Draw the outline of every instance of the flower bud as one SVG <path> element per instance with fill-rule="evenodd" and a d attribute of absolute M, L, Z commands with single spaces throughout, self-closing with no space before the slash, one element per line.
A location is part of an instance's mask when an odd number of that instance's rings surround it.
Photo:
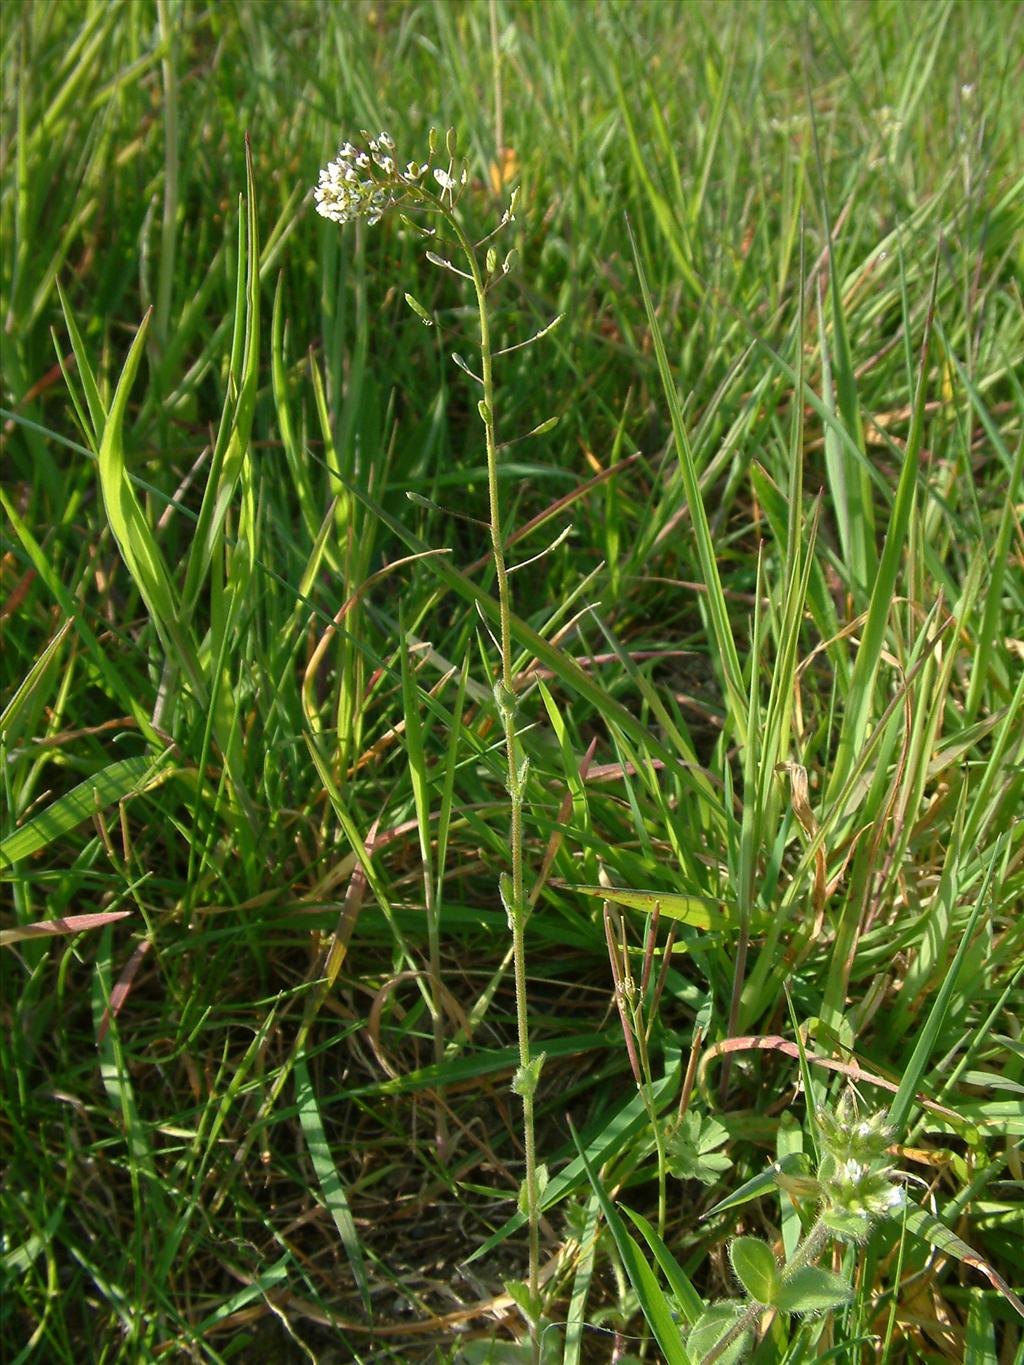
<path fill-rule="evenodd" d="M 500 713 L 504 716 L 514 716 L 517 709 L 517 699 L 515 693 L 505 685 L 500 679 L 495 685 L 493 691 L 495 703 Z"/>

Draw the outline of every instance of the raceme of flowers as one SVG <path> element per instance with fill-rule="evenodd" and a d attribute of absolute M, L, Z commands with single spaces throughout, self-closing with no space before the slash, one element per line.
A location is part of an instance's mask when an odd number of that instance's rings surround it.
<path fill-rule="evenodd" d="M 321 170 L 318 183 L 314 190 L 316 211 L 322 216 L 342 225 L 364 217 L 370 226 L 378 222 L 386 209 L 398 203 L 437 202 L 437 197 L 423 185 L 424 179 L 431 168 L 429 159 L 425 164 L 409 161 L 402 171 L 395 157 L 394 139 L 383 131 L 373 138 L 363 129 L 361 146 L 346 141 L 339 149 L 336 158 Z M 450 168 L 434 167 L 431 174 L 439 187 L 441 201 L 446 195 L 450 204 L 457 190 L 467 182 L 467 170 L 463 168 L 457 178 Z"/>

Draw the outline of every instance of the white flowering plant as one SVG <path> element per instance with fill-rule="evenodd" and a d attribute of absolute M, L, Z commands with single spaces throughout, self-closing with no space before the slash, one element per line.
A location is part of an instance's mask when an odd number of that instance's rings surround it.
<path fill-rule="evenodd" d="M 406 210 L 439 218 L 455 255 L 465 268 L 432 250 L 425 253 L 427 261 L 469 282 L 474 293 L 478 320 L 479 372 L 456 351 L 451 360 L 481 389 L 477 410 L 482 425 L 486 457 L 491 552 L 495 573 L 499 631 L 497 677 L 491 679 L 494 702 L 504 738 L 510 816 L 509 867 L 500 875 L 497 893 L 507 917 L 512 943 L 519 1059 L 511 1087 L 522 1103 L 525 1176 L 519 1191 L 519 1205 L 529 1228 L 529 1282 L 506 1286 L 527 1321 L 534 1358 L 539 1359 L 543 1306 L 540 1288 L 540 1213 L 547 1168 L 536 1160 L 534 1105 L 544 1054 L 531 1054 L 526 999 L 525 929 L 532 905 L 525 888 L 523 823 L 529 765 L 517 732 L 518 703 L 512 639 L 512 599 L 499 496 L 498 462 L 500 452 L 517 440 L 540 436 L 554 428 L 556 418 L 547 418 L 520 437 L 498 442 L 494 360 L 512 350 L 518 351 L 545 336 L 562 319 L 558 317 L 527 338 L 496 352 L 492 345 L 491 290 L 509 274 L 516 255 L 512 249 L 500 259 L 492 240 L 514 223 L 518 190 L 514 190 L 494 230 L 474 242 L 464 228 L 458 207 L 469 183 L 468 164 L 459 156 L 456 130 L 449 128 L 443 138 L 434 128 L 429 132 L 427 161 L 401 161 L 392 135 L 382 131 L 374 137 L 363 131 L 359 145 L 347 140 L 321 172 L 313 193 L 317 213 L 342 226 L 361 219 L 374 226 L 389 210 Z M 427 898 L 435 1018 L 441 1018 L 438 927 Z M 405 293 L 406 302 L 423 324 L 434 326 L 436 321 L 412 294 Z M 403 221 L 428 239 L 442 240 L 436 228 L 425 226 L 402 214 Z"/>

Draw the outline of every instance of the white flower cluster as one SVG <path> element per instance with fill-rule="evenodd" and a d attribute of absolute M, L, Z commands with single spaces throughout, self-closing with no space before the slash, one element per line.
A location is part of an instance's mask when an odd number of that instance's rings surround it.
<path fill-rule="evenodd" d="M 339 150 L 335 159 L 322 169 L 314 193 L 317 213 L 342 225 L 364 216 L 371 226 L 379 221 L 385 209 L 412 192 L 428 167 L 410 161 L 403 172 L 398 170 L 394 157 L 395 142 L 387 132 L 381 132 L 374 138 L 364 131 L 362 135 L 366 145 L 360 148 L 346 141 Z"/>
<path fill-rule="evenodd" d="M 429 200 L 432 196 L 419 184 L 430 168 L 430 163 L 408 162 L 404 170 L 399 169 L 394 156 L 395 146 L 393 138 L 383 131 L 373 138 L 363 129 L 363 147 L 344 142 L 335 159 L 322 169 L 314 193 L 317 213 L 342 225 L 364 216 L 370 225 L 377 223 L 387 208 L 400 202 Z M 467 170 L 463 167 L 458 178 L 448 170 L 434 167 L 433 176 L 440 188 L 442 198 L 446 193 L 452 203 L 456 191 L 467 183 Z"/>

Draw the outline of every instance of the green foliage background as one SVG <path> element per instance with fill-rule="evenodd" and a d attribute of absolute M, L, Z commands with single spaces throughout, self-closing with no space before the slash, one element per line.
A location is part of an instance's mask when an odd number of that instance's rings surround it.
<path fill-rule="evenodd" d="M 388 128 L 403 159 L 424 157 L 428 128 L 455 125 L 473 171 L 464 216 L 483 236 L 520 184 L 516 266 L 501 298 L 497 344 L 514 344 L 563 312 L 557 331 L 499 363 L 499 413 L 506 438 L 558 416 L 555 431 L 509 449 L 501 489 L 516 559 L 537 554 L 571 521 L 572 537 L 514 578 L 523 688 L 524 742 L 530 750 L 531 1010 L 535 1045 L 548 1053 L 538 1097 L 548 1188 L 549 1310 L 565 1360 L 610 1359 L 614 1329 L 639 1339 L 647 1329 L 608 1239 L 588 1258 L 599 1209 L 564 1123 L 569 1112 L 607 1189 L 651 1213 L 657 1161 L 616 1014 L 600 902 L 572 885 L 643 889 L 678 896 L 715 913 L 708 930 L 684 913 L 650 1029 L 657 1108 L 675 1114 L 691 1047 L 698 1059 L 685 1178 L 672 1183 L 665 1238 L 702 1295 L 731 1294 L 724 1239 L 744 1228 L 791 1247 L 797 1214 L 786 1198 L 698 1220 L 732 1188 L 805 1141 L 792 1018 L 815 1054 L 898 1086 L 918 1195 L 1010 1283 L 1020 1284 L 1022 786 L 1022 424 L 1020 8 L 1012 4 L 787 3 L 79 3 L 37 0 L 5 7 L 3 37 L 3 925 L 3 1341 L 10 1360 L 484 1359 L 473 1339 L 518 1328 L 502 1282 L 522 1272 L 522 1234 L 508 1227 L 521 1167 L 513 1097 L 514 1013 L 498 880 L 508 849 L 485 619 L 493 592 L 483 527 L 487 497 L 474 393 L 448 353 L 474 354 L 470 300 L 397 220 L 342 231 L 311 212 L 316 170 L 354 130 Z M 804 1359 L 832 1339 L 842 1359 L 1010 1359 L 1021 1329 L 991 1280 L 891 1230 L 858 1263 L 855 1303 L 834 1322 L 775 1324 L 758 1359 Z M 439 905 L 444 1014 L 438 1053 L 425 982 L 424 855 Z M 31 938 L 26 925 L 121 910 L 126 919 Z M 814 1100 L 836 1095 L 840 1075 L 812 1065 Z M 637 976 L 646 920 L 624 907 Z M 409 290 L 441 325 L 428 331 L 403 301 Z"/>

